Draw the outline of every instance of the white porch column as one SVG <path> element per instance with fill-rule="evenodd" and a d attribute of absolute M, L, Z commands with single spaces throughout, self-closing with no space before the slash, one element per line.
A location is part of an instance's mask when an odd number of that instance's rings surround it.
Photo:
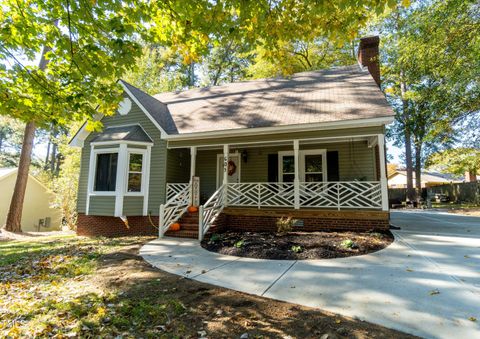
<path fill-rule="evenodd" d="M 226 144 L 223 147 L 223 177 L 224 193 L 224 204 L 226 207 L 228 200 L 228 170 L 229 150 L 229 146 L 230 145 Z"/>
<path fill-rule="evenodd" d="M 191 160 L 190 165 L 190 181 L 192 181 L 192 179 L 195 175 L 196 167 L 196 162 L 197 148 L 196 146 L 192 146 L 190 149 Z"/>
<path fill-rule="evenodd" d="M 299 210 L 300 206 L 300 185 L 299 168 L 299 140 L 295 140 L 293 141 L 294 151 L 294 165 L 295 169 L 294 180 L 294 208 Z"/>
<path fill-rule="evenodd" d="M 389 211 L 388 192 L 388 186 L 386 174 L 386 168 L 385 145 L 385 138 L 384 134 L 378 134 L 377 138 L 378 138 L 379 155 L 380 169 L 381 196 L 382 198 L 382 211 Z"/>
<path fill-rule="evenodd" d="M 116 183 L 116 189 L 115 212 L 115 216 L 120 218 L 123 214 L 123 205 L 127 182 L 128 165 L 128 161 L 127 144 L 120 144 L 119 147 L 117 164 Z"/>

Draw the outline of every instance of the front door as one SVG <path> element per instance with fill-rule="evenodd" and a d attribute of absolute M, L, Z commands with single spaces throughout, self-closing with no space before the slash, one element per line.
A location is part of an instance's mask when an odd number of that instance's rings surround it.
<path fill-rule="evenodd" d="M 240 158 L 240 154 L 230 154 L 228 160 L 227 166 L 228 182 L 231 183 L 240 183 L 240 165 L 241 167 Z M 224 164 L 224 158 L 222 153 L 217 156 L 217 189 L 223 182 Z"/>

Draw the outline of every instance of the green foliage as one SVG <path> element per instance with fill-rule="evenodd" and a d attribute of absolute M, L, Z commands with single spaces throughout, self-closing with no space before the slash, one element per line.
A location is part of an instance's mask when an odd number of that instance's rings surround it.
<path fill-rule="evenodd" d="M 430 156 L 427 161 L 427 165 L 433 168 L 439 169 L 441 171 L 447 173 L 451 173 L 459 175 L 463 175 L 466 171 L 476 173 L 480 172 L 480 149 L 470 148 L 455 148 L 436 153 Z"/>
<path fill-rule="evenodd" d="M 238 248 L 242 248 L 245 244 L 245 241 L 242 239 L 240 240 L 236 242 L 235 241 L 234 247 Z"/>
<path fill-rule="evenodd" d="M 382 18 L 379 28 L 382 36 L 382 61 L 383 87 L 397 114 L 396 125 L 389 131 L 396 140 L 398 145 L 404 145 L 406 132 L 410 132 L 416 153 L 416 168 L 419 169 L 430 154 L 452 145 L 458 135 L 454 125 L 461 119 L 480 109 L 480 26 L 477 2 L 472 0 L 438 0 L 426 2 L 421 2 L 407 9 L 401 7 Z"/>
<path fill-rule="evenodd" d="M 17 167 L 22 143 L 24 125 L 20 123 L 16 120 L 8 117 L 0 115 L 0 167 Z"/>
<path fill-rule="evenodd" d="M 280 234 L 285 234 L 292 231 L 293 227 L 293 225 L 298 221 L 290 216 L 286 216 L 288 217 L 282 217 L 278 219 L 277 218 L 276 224 L 277 228 L 277 232 Z"/>
<path fill-rule="evenodd" d="M 295 253 L 299 253 L 303 252 L 303 250 L 302 246 L 298 245 L 292 245 L 291 247 L 291 251 Z"/>
<path fill-rule="evenodd" d="M 354 241 L 350 239 L 347 239 L 341 242 L 341 246 L 346 249 L 353 249 L 358 248 L 358 246 Z"/>
<path fill-rule="evenodd" d="M 221 239 L 221 235 L 220 235 L 216 233 L 212 234 L 208 242 L 208 243 L 212 244 L 220 241 Z"/>

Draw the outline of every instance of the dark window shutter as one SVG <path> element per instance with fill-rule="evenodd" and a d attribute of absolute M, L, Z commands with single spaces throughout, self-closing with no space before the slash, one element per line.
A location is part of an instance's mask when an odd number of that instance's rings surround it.
<path fill-rule="evenodd" d="M 327 171 L 328 181 L 339 181 L 339 166 L 338 151 L 327 151 Z"/>
<path fill-rule="evenodd" d="M 268 182 L 278 182 L 278 154 L 268 154 Z"/>

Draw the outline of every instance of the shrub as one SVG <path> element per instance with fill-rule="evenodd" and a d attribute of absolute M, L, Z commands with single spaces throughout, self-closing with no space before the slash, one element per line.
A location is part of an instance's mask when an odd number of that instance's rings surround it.
<path fill-rule="evenodd" d="M 277 228 L 277 232 L 281 234 L 285 234 L 292 231 L 293 227 L 293 225 L 298 221 L 290 216 L 286 217 L 282 217 L 278 219 L 277 220 L 276 224 Z"/>
<path fill-rule="evenodd" d="M 243 247 L 245 243 L 243 239 L 238 241 L 234 244 L 234 247 L 238 248 L 242 248 Z"/>
<path fill-rule="evenodd" d="M 304 250 L 303 249 L 300 245 L 294 245 L 291 247 L 291 251 L 295 253 L 300 253 Z"/>
<path fill-rule="evenodd" d="M 342 240 L 341 245 L 342 247 L 348 249 L 353 249 L 358 248 L 358 246 L 354 241 L 350 239 L 347 239 L 343 241 Z"/>
<path fill-rule="evenodd" d="M 215 234 L 212 234 L 208 242 L 209 243 L 215 243 L 221 240 L 221 236 L 219 234 L 213 233 Z"/>

